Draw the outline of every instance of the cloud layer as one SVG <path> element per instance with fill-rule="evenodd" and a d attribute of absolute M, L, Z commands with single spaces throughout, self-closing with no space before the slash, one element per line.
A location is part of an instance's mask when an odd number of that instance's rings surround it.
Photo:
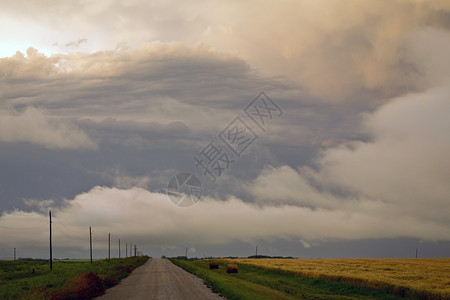
<path fill-rule="evenodd" d="M 33 107 L 27 107 L 21 114 L 13 111 L 0 111 L 0 141 L 9 143 L 26 142 L 36 144 L 51 149 L 96 149 L 97 145 L 90 139 L 88 135 L 68 120 L 55 118 L 47 115 L 41 110 Z"/>
<path fill-rule="evenodd" d="M 369 92 L 388 97 L 396 96 L 410 89 L 424 89 L 423 62 L 411 56 L 410 36 L 418 29 L 431 28 L 448 30 L 448 20 L 450 5 L 445 1 L 316 1 L 286 1 L 283 5 L 268 1 L 248 1 L 243 4 L 246 8 L 230 5 L 231 14 L 236 17 L 228 22 L 222 19 L 223 24 L 212 26 L 210 37 L 222 46 L 240 53 L 253 64 L 270 71 L 286 75 L 303 86 L 311 93 L 329 101 L 344 101 L 356 97 L 361 98 Z"/>
<path fill-rule="evenodd" d="M 230 244 L 280 239 L 311 246 L 319 241 L 406 238 L 434 241 L 449 241 L 450 167 L 449 163 L 450 65 L 447 57 L 450 52 L 449 1 L 290 1 L 277 2 L 249 0 L 237 2 L 207 1 L 80 1 L 43 3 L 18 0 L 4 5 L 0 15 L 0 51 L 14 49 L 0 61 L 0 227 L 4 245 L 45 245 L 47 209 L 51 207 L 55 215 L 55 239 L 60 247 L 83 247 L 87 226 L 93 226 L 96 237 L 111 232 L 147 244 L 164 246 Z M 264 132 L 255 125 L 258 138 L 214 184 L 194 164 L 193 158 L 211 141 L 221 143 L 218 134 L 237 116 L 254 125 L 242 110 L 260 91 L 265 91 L 283 110 L 282 118 L 272 119 Z M 170 178 L 180 172 L 192 172 L 202 179 L 205 200 L 187 210 L 176 207 L 162 193 Z M 21 226 L 26 234 L 13 235 Z"/>
<path fill-rule="evenodd" d="M 8 21 L 12 15 L 28 21 L 23 24 L 38 33 L 34 36 L 16 29 L 16 38 L 41 43 L 35 36 L 53 36 L 59 44 L 82 44 L 81 50 L 93 52 L 114 48 L 121 43 L 136 47 L 145 42 L 161 41 L 166 42 L 178 41 L 190 46 L 202 42 L 222 50 L 233 52 L 268 74 L 281 74 L 305 88 L 312 94 L 328 101 L 344 101 L 350 98 L 364 98 L 373 93 L 387 97 L 397 96 L 410 89 L 421 90 L 427 87 L 423 72 L 428 67 L 411 55 L 411 37 L 416 30 L 429 29 L 447 31 L 450 27 L 447 20 L 450 13 L 450 6 L 446 0 L 414 1 L 391 0 L 362 2 L 357 0 L 339 1 L 285 1 L 281 4 L 270 1 L 248 0 L 239 2 L 197 1 L 152 1 L 148 2 L 100 1 L 94 5 L 79 1 L 63 2 L 45 6 L 40 4 L 18 1 L 5 7 L 3 14 Z M 56 47 L 57 52 L 66 50 Z"/>
<path fill-rule="evenodd" d="M 63 206 L 53 210 L 56 219 L 64 221 L 55 237 L 62 245 L 75 247 L 83 237 L 86 225 L 93 226 L 96 234 L 103 236 L 112 231 L 117 236 L 126 236 L 145 245 L 155 244 L 169 246 L 184 244 L 224 244 L 237 241 L 248 242 L 258 239 L 282 238 L 313 242 L 333 239 L 390 238 L 415 238 L 425 240 L 450 241 L 450 226 L 448 222 L 450 189 L 447 184 L 450 177 L 450 166 L 447 159 L 450 148 L 450 139 L 444 138 L 450 125 L 447 117 L 450 113 L 448 98 L 450 90 L 447 86 L 419 94 L 410 95 L 394 100 L 366 119 L 367 129 L 373 136 L 373 141 L 331 148 L 324 151 L 318 161 L 318 169 L 303 168 L 295 170 L 288 166 L 268 167 L 249 185 L 241 188 L 253 196 L 254 203 L 245 202 L 234 197 L 230 197 L 224 201 L 206 198 L 191 208 L 180 208 L 172 204 L 166 195 L 152 192 L 139 188 L 124 189 L 101 187 L 96 187 L 65 202 Z M 16 211 L 2 215 L 0 219 L 0 226 L 33 228 L 45 224 L 47 217 L 34 212 L 28 213 Z M 24 246 L 40 244 L 46 233 L 37 234 L 30 240 L 28 236 L 21 239 L 7 232 L 2 242 Z M 30 206 L 38 204 L 40 210 L 47 211 L 46 203 L 28 202 Z M 133 185 L 136 181 L 127 178 L 121 181 Z"/>

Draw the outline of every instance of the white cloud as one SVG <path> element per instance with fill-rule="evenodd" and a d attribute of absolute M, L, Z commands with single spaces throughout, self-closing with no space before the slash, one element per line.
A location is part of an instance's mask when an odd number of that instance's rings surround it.
<path fill-rule="evenodd" d="M 278 168 L 266 167 L 253 182 L 248 190 L 255 202 L 261 205 L 300 205 L 305 207 L 335 208 L 342 205 L 341 201 L 338 197 L 320 192 L 309 184 L 307 175 L 300 173 L 288 166 L 282 166 Z"/>
<path fill-rule="evenodd" d="M 276 168 L 266 168 L 253 183 L 249 190 L 257 203 L 268 205 L 288 204 L 328 210 L 331 218 L 337 218 L 340 212 L 348 212 L 348 221 L 356 226 L 364 226 L 373 222 L 367 229 L 367 238 L 374 234 L 372 225 L 390 220 L 390 229 L 381 226 L 377 229 L 378 233 L 401 230 L 407 230 L 408 222 L 433 224 L 445 228 L 442 238 L 449 239 L 450 191 L 450 160 L 448 159 L 450 151 L 450 137 L 448 131 L 450 127 L 450 89 L 447 85 L 418 94 L 412 94 L 392 100 L 366 119 L 366 127 L 373 137 L 371 142 L 356 142 L 348 145 L 326 149 L 317 159 L 318 171 L 305 167 L 295 170 L 287 166 Z M 366 221 L 359 223 L 354 219 L 367 214 Z M 404 218 L 410 220 L 404 223 Z"/>
<path fill-rule="evenodd" d="M 407 215 L 420 217 L 435 221 L 446 222 L 450 213 L 448 202 L 450 198 L 450 162 L 448 158 L 450 151 L 450 140 L 448 132 L 450 125 L 450 104 L 449 100 L 450 90 L 448 86 L 433 89 L 425 93 L 408 95 L 394 100 L 389 104 L 382 107 L 373 115 L 367 118 L 367 125 L 370 131 L 374 135 L 373 142 L 365 143 L 359 142 L 353 150 L 344 147 L 327 150 L 320 162 L 320 171 L 315 175 L 315 179 L 323 184 L 328 184 L 341 187 L 363 197 L 380 201 L 392 205 L 389 212 L 393 215 Z"/>
<path fill-rule="evenodd" d="M 420 28 L 426 27 L 447 30 L 444 18 L 437 18 L 438 13 L 448 17 L 450 6 L 449 1 L 328 1 L 284 1 L 282 5 L 278 2 L 254 0 L 230 4 L 224 9 L 212 13 L 217 22 L 212 23 L 205 40 L 219 48 L 237 52 L 254 66 L 271 74 L 282 74 L 304 87 L 311 93 L 327 100 L 336 101 L 348 100 L 363 91 L 367 90 L 382 97 L 400 95 L 406 90 L 422 89 L 429 86 L 423 71 L 428 67 L 422 64 L 422 59 L 411 59 L 411 40 L 418 38 L 413 33 Z M 415 40 L 413 44 L 419 44 L 420 40 Z"/>
<path fill-rule="evenodd" d="M 283 238 L 300 240 L 303 245 L 308 246 L 308 240 L 409 237 L 427 240 L 449 240 L 450 230 L 446 225 L 405 215 L 400 215 L 396 218 L 375 215 L 370 211 L 355 211 L 316 209 L 289 205 L 260 207 L 234 198 L 222 201 L 207 198 L 188 208 L 181 208 L 172 204 L 166 195 L 154 193 L 138 188 L 126 190 L 102 187 L 96 187 L 86 193 L 82 194 L 67 202 L 65 208 L 53 208 L 54 222 L 54 244 L 58 247 L 68 246 L 86 248 L 89 243 L 79 243 L 86 238 L 87 227 L 92 226 L 96 239 L 101 240 L 110 232 L 116 237 L 128 238 L 142 245 L 170 245 L 223 244 L 235 241 L 243 241 L 250 242 L 256 239 Z M 3 244 L 25 246 L 45 246 L 48 234 L 45 230 L 28 232 L 18 235 L 12 230 L 5 230 L 4 227 L 28 228 L 48 225 L 47 215 L 15 211 L 4 214 L 0 217 Z M 96 243 L 96 248 L 104 245 Z"/>
<path fill-rule="evenodd" d="M 136 187 L 147 188 L 150 181 L 150 178 L 147 176 L 134 177 L 126 176 L 122 176 L 120 175 L 114 178 L 114 186 L 118 187 L 119 188 L 127 188 Z"/>
<path fill-rule="evenodd" d="M 311 246 L 311 244 L 303 240 L 300 240 L 301 243 L 304 248 L 310 248 Z"/>
<path fill-rule="evenodd" d="M 445 84 L 450 77 L 450 60 L 446 59 L 447 53 L 450 53 L 450 32 L 440 29 L 435 29 L 428 27 L 423 28 L 418 28 L 410 32 L 406 39 L 407 48 L 410 49 L 410 60 L 415 62 L 422 67 L 421 69 L 424 75 L 424 80 L 428 86 L 440 86 Z"/>
<path fill-rule="evenodd" d="M 38 2 L 20 1 L 6 5 L 2 15 L 5 19 L 3 26 L 8 41 L 24 43 L 32 41 L 39 46 L 70 43 L 82 37 L 87 38 L 89 42 L 82 45 L 82 51 L 93 52 L 111 49 L 122 43 L 135 47 L 155 41 L 168 42 L 176 41 L 190 46 L 201 41 L 220 50 L 236 53 L 270 75 L 279 74 L 286 76 L 315 95 L 330 100 L 343 100 L 363 90 L 368 90 L 379 95 L 398 95 L 409 89 L 420 89 L 428 86 L 422 75 L 425 68 L 420 61 L 411 59 L 410 39 L 415 39 L 413 32 L 424 27 L 448 30 L 445 20 L 450 10 L 450 3 L 444 0 L 386 1 L 327 1 L 290 0 L 281 2 L 255 0 L 222 2 L 210 1 L 98 1 L 95 5 L 80 0 L 42 5 Z M 9 35 L 12 27 L 15 34 Z"/>
<path fill-rule="evenodd" d="M 0 141 L 5 142 L 27 142 L 45 147 L 51 149 L 76 149 L 81 148 L 92 149 L 96 149 L 97 145 L 89 137 L 89 136 L 68 120 L 52 117 L 48 115 L 42 110 L 32 107 L 28 107 L 21 113 L 5 110 L 0 110 Z"/>

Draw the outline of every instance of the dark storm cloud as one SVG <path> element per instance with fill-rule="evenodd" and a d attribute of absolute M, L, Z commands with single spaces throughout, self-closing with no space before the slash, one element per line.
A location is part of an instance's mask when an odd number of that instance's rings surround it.
<path fill-rule="evenodd" d="M 336 105 L 318 102 L 293 86 L 280 80 L 261 77 L 241 59 L 208 49 L 201 45 L 191 48 L 176 44 L 157 43 L 136 49 L 127 48 L 90 54 L 77 53 L 47 57 L 30 48 L 26 57 L 19 53 L 14 57 L 2 59 L 3 70 L 2 93 L 3 121 L 18 132 L 12 134 L 5 126 L 0 137 L 6 145 L 5 149 L 3 191 L 8 200 L 3 208 L 23 207 L 23 199 L 54 199 L 58 202 L 64 198 L 69 198 L 96 185 L 122 186 L 136 177 L 144 180 L 141 186 L 157 191 L 164 188 L 170 174 L 179 170 L 201 171 L 193 166 L 193 157 L 233 119 L 262 90 L 266 90 L 285 109 L 285 116 L 272 126 L 250 150 L 249 155 L 234 166 L 229 176 L 208 190 L 220 198 L 235 192 L 250 200 L 245 194 L 229 187 L 235 177 L 244 182 L 251 182 L 266 164 L 277 166 L 286 165 L 292 166 L 309 164 L 316 152 L 322 148 L 360 137 L 361 133 L 352 125 L 359 121 L 358 113 L 366 108 L 349 105 L 348 110 Z M 24 161 L 20 173 L 14 166 L 19 161 Z M 50 166 L 59 166 L 60 173 Z M 33 149 L 29 151 L 16 151 L 15 149 Z M 44 178 L 36 183 L 35 177 Z M 40 163 L 30 163 L 37 158 Z M 349 110 L 354 111 L 348 119 Z M 53 149 L 49 151 L 36 146 Z M 39 116 L 43 121 L 35 122 Z"/>

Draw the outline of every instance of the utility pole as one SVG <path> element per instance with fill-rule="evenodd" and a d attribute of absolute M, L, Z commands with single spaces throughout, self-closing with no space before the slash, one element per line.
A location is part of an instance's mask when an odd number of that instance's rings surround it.
<path fill-rule="evenodd" d="M 89 227 L 90 239 L 90 262 L 92 265 L 92 235 L 91 226 Z"/>
<path fill-rule="evenodd" d="M 16 248 L 14 248 L 14 261 L 16 261 Z"/>
<path fill-rule="evenodd" d="M 259 256 L 258 255 L 258 247 L 256 245 L 256 253 L 255 257 Z"/>
<path fill-rule="evenodd" d="M 108 235 L 108 259 L 110 259 L 110 232 Z"/>
<path fill-rule="evenodd" d="M 119 240 L 119 258 L 121 258 L 121 250 L 120 247 L 121 249 L 120 244 L 120 238 Z"/>
<path fill-rule="evenodd" d="M 50 260 L 49 258 L 50 264 L 50 270 L 52 270 L 52 227 L 51 214 L 51 210 L 49 210 L 49 218 L 50 234 L 49 244 L 50 248 Z"/>
<path fill-rule="evenodd" d="M 128 256 L 128 243 L 126 243 L 126 259 Z"/>
<path fill-rule="evenodd" d="M 187 254 L 188 248 L 186 246 L 185 252 L 185 256 L 187 259 Z"/>
<path fill-rule="evenodd" d="M 416 253 L 415 258 L 418 258 L 418 248 L 416 248 Z"/>
<path fill-rule="evenodd" d="M 136 243 L 134 246 L 134 256 L 136 257 L 137 250 Z"/>

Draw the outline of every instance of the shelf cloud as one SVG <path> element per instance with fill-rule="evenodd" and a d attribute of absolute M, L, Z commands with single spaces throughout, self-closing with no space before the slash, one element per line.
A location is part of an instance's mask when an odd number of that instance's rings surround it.
<path fill-rule="evenodd" d="M 449 223 L 450 175 L 449 153 L 450 75 L 450 5 L 448 1 L 256 1 L 96 1 L 44 2 L 19 0 L 3 5 L 0 14 L 0 231 L 0 257 L 6 256 L 8 247 L 45 247 L 48 208 L 54 212 L 56 245 L 70 248 L 81 257 L 86 227 L 91 226 L 100 237 L 110 231 L 132 238 L 149 248 L 158 244 L 162 255 L 165 250 L 188 245 L 200 249 L 209 245 L 234 245 L 281 239 L 303 249 L 317 249 L 329 241 L 359 241 L 393 239 L 403 244 L 403 239 L 436 243 L 436 255 L 445 255 L 450 239 Z M 193 207 L 181 208 L 173 205 L 165 194 L 170 178 L 182 172 L 194 173 L 202 183 L 203 198 Z M 230 165 L 213 181 L 194 159 L 213 143 L 222 155 L 228 151 Z M 233 119 L 245 123 L 247 132 L 253 132 L 251 143 L 237 156 L 224 141 L 225 129 L 233 127 Z M 258 117 L 267 118 L 263 128 L 245 110 L 263 90 L 281 114 L 272 115 L 266 105 L 257 107 Z M 13 234 L 23 229 L 23 235 Z"/>

